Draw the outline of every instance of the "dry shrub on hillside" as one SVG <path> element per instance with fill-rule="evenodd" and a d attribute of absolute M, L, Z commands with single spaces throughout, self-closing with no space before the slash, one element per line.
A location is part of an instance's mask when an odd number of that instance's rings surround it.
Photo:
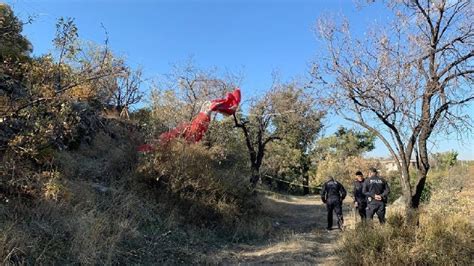
<path fill-rule="evenodd" d="M 247 182 L 249 174 L 247 169 L 242 169 L 239 164 L 226 161 L 232 156 L 227 156 L 224 148 L 217 146 L 209 148 L 201 144 L 188 144 L 177 140 L 163 147 L 151 155 L 143 157 L 141 171 L 146 179 L 154 185 L 155 193 L 160 196 L 164 195 L 170 200 L 176 204 L 172 212 L 181 210 L 183 222 L 208 226 L 220 224 L 234 225 L 239 219 L 247 217 L 257 212 L 259 202 Z"/>
<path fill-rule="evenodd" d="M 127 172 L 133 171 L 137 160 L 136 146 L 138 145 L 137 138 L 138 134 L 134 134 L 132 130 L 128 129 L 116 122 L 108 121 L 104 130 L 98 131 L 90 143 L 82 143 L 76 150 L 59 152 L 55 158 L 54 162 L 68 178 L 87 180 L 105 183 L 109 183 L 113 179 L 117 179 Z"/>
<path fill-rule="evenodd" d="M 155 207 L 152 203 L 144 201 L 135 193 L 130 193 L 126 188 L 116 187 L 106 192 L 99 192 L 89 183 L 82 181 L 74 181 L 65 184 L 71 193 L 70 199 L 57 201 L 45 200 L 40 200 L 30 203 L 11 202 L 7 204 L 0 204 L 0 227 L 5 229 L 0 232 L 0 258 L 3 263 L 22 264 L 98 264 L 102 265 L 139 263 L 148 264 L 155 262 L 169 262 L 170 258 L 163 252 L 159 252 L 160 248 L 171 249 L 166 242 L 149 238 L 140 230 L 153 226 L 153 231 L 147 232 L 162 235 L 166 229 L 157 227 L 160 223 Z M 155 247 L 149 242 L 155 241 Z"/>
<path fill-rule="evenodd" d="M 42 188 L 49 179 L 44 179 L 42 172 L 55 172 L 54 160 L 60 151 L 73 150 L 84 141 L 93 137 L 101 122 L 95 109 L 91 105 L 71 102 L 60 102 L 53 105 L 42 105 L 32 108 L 23 116 L 17 116 L 9 117 L 0 124 L 0 197 L 21 195 L 35 197 L 41 194 Z"/>
<path fill-rule="evenodd" d="M 180 248 L 177 243 L 187 243 L 191 241 L 184 237 L 182 232 L 174 228 L 172 233 L 165 223 L 166 216 L 156 200 L 151 200 L 134 182 L 136 156 L 135 147 L 127 129 L 108 124 L 107 128 L 109 132 L 99 132 L 90 144 L 84 143 L 76 150 L 57 153 L 54 171 L 44 171 L 40 173 L 43 179 L 42 194 L 31 200 L 20 198 L 10 198 L 8 202 L 0 202 L 0 228 L 5 229 L 0 231 L 0 261 L 13 264 L 139 264 L 168 263 L 172 264 L 200 257 L 185 248 Z M 176 256 L 179 248 L 182 256 Z M 170 238 L 178 238 L 180 242 Z"/>
<path fill-rule="evenodd" d="M 460 189 L 466 186 L 470 176 L 464 171 L 461 175 L 449 178 L 444 178 L 435 189 L 428 204 L 421 207 L 419 217 L 419 227 L 407 226 L 402 212 L 392 210 L 389 215 L 385 226 L 377 226 L 373 227 L 360 225 L 356 230 L 346 232 L 342 239 L 339 252 L 344 263 L 348 265 L 386 264 L 397 265 L 470 265 L 474 259 L 474 246 L 472 242 L 474 238 L 474 228 L 470 220 L 470 211 L 472 207 L 472 199 L 460 193 Z"/>

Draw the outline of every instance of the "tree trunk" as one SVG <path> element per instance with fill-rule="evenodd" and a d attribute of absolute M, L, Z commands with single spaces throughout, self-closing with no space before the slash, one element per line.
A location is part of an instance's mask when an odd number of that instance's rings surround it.
<path fill-rule="evenodd" d="M 265 150 L 265 145 L 260 143 L 259 142 L 258 149 L 256 155 L 252 156 L 251 157 L 251 177 L 250 181 L 252 186 L 255 187 L 260 179 L 260 168 L 262 164 Z"/>
<path fill-rule="evenodd" d="M 251 175 L 250 182 L 252 186 L 252 187 L 256 187 L 257 184 L 260 179 L 260 177 L 259 166 L 258 166 L 254 163 L 252 163 L 251 168 Z"/>
<path fill-rule="evenodd" d="M 308 195 L 310 193 L 309 188 L 309 177 L 308 175 L 304 175 L 303 178 L 303 193 L 304 195 Z"/>
<path fill-rule="evenodd" d="M 309 174 L 308 174 L 310 166 L 310 161 L 309 156 L 308 156 L 305 154 L 303 154 L 300 159 L 301 169 L 301 174 L 303 178 L 303 191 L 304 195 L 308 195 L 310 193 L 309 184 Z"/>
<path fill-rule="evenodd" d="M 427 134 L 421 134 L 419 141 L 419 156 L 420 162 L 418 170 L 419 176 L 416 186 L 415 191 L 412 197 L 412 208 L 418 208 L 420 204 L 422 193 L 426 183 L 427 174 L 430 168 L 427 146 Z"/>
<path fill-rule="evenodd" d="M 400 183 L 402 190 L 403 197 L 407 214 L 408 214 L 409 209 L 413 208 L 412 207 L 412 200 L 410 180 L 409 171 L 409 163 L 404 160 L 402 160 L 400 165 L 401 169 Z"/>
<path fill-rule="evenodd" d="M 402 192 L 404 200 L 405 206 L 405 220 L 408 225 L 417 225 L 418 223 L 418 214 L 417 210 L 413 207 L 413 199 L 411 193 L 411 186 L 409 180 L 409 164 L 403 163 L 405 164 L 403 167 L 401 178 Z"/>

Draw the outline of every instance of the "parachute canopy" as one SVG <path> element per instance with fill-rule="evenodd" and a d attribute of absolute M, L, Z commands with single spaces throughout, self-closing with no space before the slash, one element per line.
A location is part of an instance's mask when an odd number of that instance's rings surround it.
<path fill-rule="evenodd" d="M 241 100 L 241 92 L 239 88 L 236 88 L 232 93 L 228 93 L 224 99 L 218 99 L 212 100 L 210 105 L 203 110 L 190 122 L 181 124 L 173 129 L 160 135 L 159 140 L 160 144 L 165 144 L 178 137 L 184 138 L 186 141 L 195 143 L 201 141 L 209 126 L 210 120 L 210 116 L 212 112 L 217 112 L 227 116 L 235 114 Z M 143 145 L 140 148 L 146 152 L 145 150 L 150 148 Z"/>
<path fill-rule="evenodd" d="M 211 102 L 211 108 L 210 106 L 211 111 L 215 111 L 221 113 L 225 115 L 234 115 L 240 103 L 241 99 L 241 93 L 240 89 L 236 88 L 232 93 L 228 93 L 225 99 L 221 99 L 213 100 Z"/>

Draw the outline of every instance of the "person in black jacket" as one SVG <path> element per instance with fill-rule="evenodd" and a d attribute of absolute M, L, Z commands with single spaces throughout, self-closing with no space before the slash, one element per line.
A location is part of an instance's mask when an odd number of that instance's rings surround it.
<path fill-rule="evenodd" d="M 339 229 L 343 231 L 343 221 L 342 206 L 342 202 L 346 196 L 346 191 L 342 184 L 337 181 L 332 177 L 329 177 L 327 182 L 323 184 L 321 192 L 321 197 L 322 201 L 326 204 L 327 210 L 327 229 L 330 230 L 332 229 L 333 221 L 333 211 L 336 213 L 338 221 L 337 221 Z"/>
<path fill-rule="evenodd" d="M 356 180 L 354 180 L 353 185 L 353 189 L 354 207 L 357 209 L 362 221 L 365 221 L 366 219 L 367 198 L 363 193 L 362 191 L 365 180 L 363 175 L 361 171 L 357 171 L 355 174 Z"/>
<path fill-rule="evenodd" d="M 381 224 L 385 223 L 385 210 L 386 204 L 390 190 L 387 182 L 377 174 L 377 170 L 374 168 L 370 168 L 369 178 L 364 182 L 363 189 L 363 193 L 367 198 L 368 202 L 366 215 L 372 220 L 375 213 L 376 213 Z"/>

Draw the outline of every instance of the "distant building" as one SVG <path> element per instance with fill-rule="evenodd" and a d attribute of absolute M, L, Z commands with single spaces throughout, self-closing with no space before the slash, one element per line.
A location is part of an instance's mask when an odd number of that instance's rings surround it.
<path fill-rule="evenodd" d="M 382 159 L 381 161 L 380 159 L 380 164 L 381 164 L 385 171 L 389 172 L 394 171 L 398 171 L 397 163 L 395 160 L 391 159 Z M 416 167 L 416 160 L 412 159 L 411 161 L 410 159 L 410 167 Z"/>

